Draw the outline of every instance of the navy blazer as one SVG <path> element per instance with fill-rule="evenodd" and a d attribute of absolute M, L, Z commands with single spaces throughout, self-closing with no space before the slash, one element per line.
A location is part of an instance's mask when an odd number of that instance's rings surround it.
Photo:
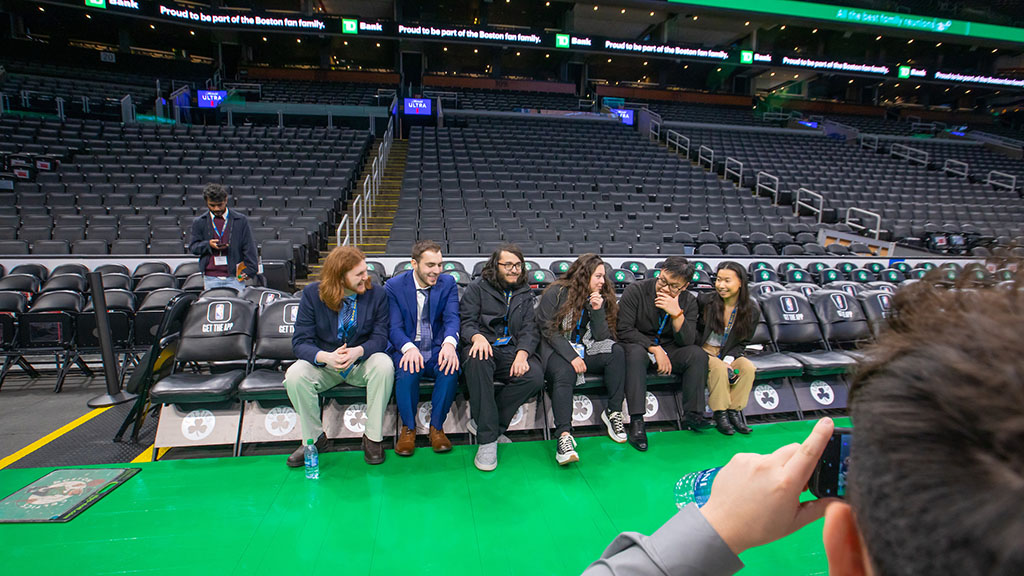
<path fill-rule="evenodd" d="M 338 312 L 332 310 L 319 299 L 319 282 L 313 282 L 303 289 L 294 329 L 292 345 L 295 356 L 317 366 L 316 355 L 320 350 L 332 352 L 343 344 L 337 337 L 338 327 Z M 353 334 L 348 343 L 349 347 L 362 346 L 364 351 L 361 361 L 376 353 L 386 351 L 389 319 L 388 300 L 383 290 L 375 286 L 356 298 L 357 316 Z"/>
<path fill-rule="evenodd" d="M 247 218 L 244 214 L 228 209 L 228 215 L 231 221 L 226 224 L 229 228 L 228 248 L 227 255 L 228 261 L 227 268 L 229 277 L 235 277 L 238 263 L 245 262 L 245 274 L 251 278 L 255 278 L 258 273 L 257 260 L 257 248 L 253 239 Z M 196 217 L 192 223 L 189 250 L 192 254 L 200 256 L 199 264 L 200 272 L 205 273 L 206 268 L 213 251 L 208 243 L 214 236 L 209 210 Z"/>
<path fill-rule="evenodd" d="M 389 340 L 394 358 L 400 359 L 402 355 L 401 349 L 408 343 L 415 341 L 418 318 L 417 296 L 413 270 L 409 270 L 391 278 L 385 283 L 385 290 L 389 298 L 390 318 Z M 435 285 L 429 291 L 429 307 L 432 337 L 432 355 L 436 357 L 445 339 L 450 336 L 458 343 L 460 322 L 458 291 L 454 278 L 449 275 L 440 275 Z"/>

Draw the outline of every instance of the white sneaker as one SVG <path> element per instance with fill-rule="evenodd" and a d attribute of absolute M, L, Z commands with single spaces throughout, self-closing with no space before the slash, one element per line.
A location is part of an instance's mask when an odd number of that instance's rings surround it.
<path fill-rule="evenodd" d="M 479 445 L 474 461 L 475 466 L 482 471 L 492 471 L 496 469 L 497 463 L 497 442 L 493 442 L 486 444 Z"/>
<path fill-rule="evenodd" d="M 564 434 L 559 436 L 557 443 L 556 460 L 559 465 L 565 465 L 574 462 L 578 462 L 579 458 L 577 453 L 574 449 L 576 445 L 576 442 L 571 434 Z"/>
<path fill-rule="evenodd" d="M 621 412 L 611 412 L 607 410 L 601 413 L 601 420 L 606 426 L 609 437 L 614 441 L 618 443 L 623 443 L 627 441 L 627 434 L 624 427 L 623 420 L 623 416 Z"/>

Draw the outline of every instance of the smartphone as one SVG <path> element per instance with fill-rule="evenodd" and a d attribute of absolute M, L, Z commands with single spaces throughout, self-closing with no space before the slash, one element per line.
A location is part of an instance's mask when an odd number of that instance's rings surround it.
<path fill-rule="evenodd" d="M 808 484 L 809 491 L 818 498 L 829 497 L 845 498 L 846 494 L 853 430 L 849 428 L 835 428 L 821 458 L 812 474 Z"/>

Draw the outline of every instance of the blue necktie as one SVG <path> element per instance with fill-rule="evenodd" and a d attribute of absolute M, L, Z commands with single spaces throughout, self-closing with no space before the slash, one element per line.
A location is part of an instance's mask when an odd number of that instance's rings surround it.
<path fill-rule="evenodd" d="M 356 310 L 355 301 L 355 297 L 343 298 L 339 314 L 338 337 L 339 341 L 347 344 L 351 331 L 355 323 L 355 314 Z"/>
<path fill-rule="evenodd" d="M 419 325 L 420 337 L 418 345 L 425 362 L 431 358 L 432 348 L 432 331 L 429 310 L 429 288 L 423 288 L 416 291 L 423 295 L 425 299 L 419 318 Z"/>

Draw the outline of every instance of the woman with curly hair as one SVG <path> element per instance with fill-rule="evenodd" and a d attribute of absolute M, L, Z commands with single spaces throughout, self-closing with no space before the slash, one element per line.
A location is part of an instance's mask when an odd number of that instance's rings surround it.
<path fill-rule="evenodd" d="M 601 416 L 611 438 L 618 443 L 626 442 L 622 411 L 625 381 L 625 358 L 623 348 L 614 341 L 617 304 L 612 282 L 606 278 L 606 266 L 597 254 L 584 254 L 574 262 L 563 277 L 550 285 L 542 295 L 537 315 L 542 334 L 541 356 L 545 366 L 545 377 L 552 387 L 552 401 L 557 440 L 556 461 L 562 465 L 578 461 L 575 441 L 571 434 L 574 386 L 582 383 L 585 374 L 603 374 L 609 397 L 608 407 Z"/>

